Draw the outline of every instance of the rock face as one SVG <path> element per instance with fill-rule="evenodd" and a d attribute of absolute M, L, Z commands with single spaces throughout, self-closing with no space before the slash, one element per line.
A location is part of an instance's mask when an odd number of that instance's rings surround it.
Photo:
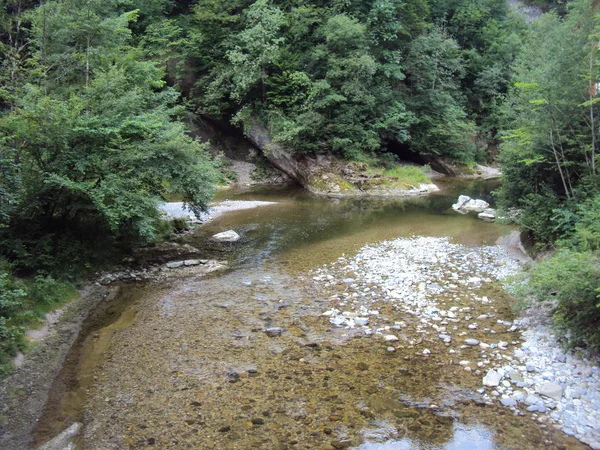
<path fill-rule="evenodd" d="M 279 144 L 274 142 L 266 129 L 255 122 L 249 128 L 247 132 L 248 139 L 257 147 L 262 150 L 263 153 L 275 167 L 297 181 L 305 187 L 308 183 L 309 179 L 313 176 L 314 170 L 319 164 L 323 164 L 326 161 L 319 161 L 304 155 L 300 156 L 294 154 L 287 150 Z"/>
<path fill-rule="evenodd" d="M 238 233 L 232 230 L 229 230 L 224 232 L 218 233 L 212 236 L 212 239 L 217 241 L 220 242 L 236 242 L 240 240 L 241 238 Z"/>
<path fill-rule="evenodd" d="M 370 174 L 365 164 L 345 162 L 330 154 L 318 154 L 314 156 L 303 155 L 294 153 L 273 140 L 266 129 L 255 121 L 248 127 L 247 136 L 252 143 L 260 149 L 273 166 L 301 184 L 306 189 L 315 194 L 341 198 L 348 197 L 409 197 L 423 195 L 440 190 L 434 183 L 424 183 L 416 185 L 404 184 L 396 178 Z"/>

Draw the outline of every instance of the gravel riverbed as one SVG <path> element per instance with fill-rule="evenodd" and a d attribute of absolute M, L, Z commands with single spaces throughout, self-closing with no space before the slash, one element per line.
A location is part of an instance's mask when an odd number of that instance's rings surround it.
<path fill-rule="evenodd" d="M 500 246 L 468 247 L 452 243 L 446 238 L 414 237 L 398 239 L 364 247 L 352 258 L 341 257 L 336 262 L 313 271 L 313 282 L 326 287 L 338 285 L 340 280 L 346 285 L 345 291 L 331 293 L 329 309 L 323 312 L 323 320 L 358 335 L 366 335 L 386 342 L 389 353 L 409 347 L 426 357 L 434 355 L 456 365 L 456 370 L 479 378 L 481 402 L 488 404 L 498 402 L 520 416 L 526 416 L 538 422 L 541 428 L 555 427 L 595 449 L 600 449 L 600 370 L 593 361 L 562 351 L 547 322 L 549 315 L 541 312 L 525 314 L 517 320 L 506 320 L 507 312 L 499 310 L 497 298 L 507 295 L 501 287 L 507 278 L 521 270 L 521 264 Z"/>

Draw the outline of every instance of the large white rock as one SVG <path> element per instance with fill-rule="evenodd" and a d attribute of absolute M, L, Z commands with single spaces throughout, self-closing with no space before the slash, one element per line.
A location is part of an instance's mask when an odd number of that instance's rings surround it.
<path fill-rule="evenodd" d="M 499 386 L 502 376 L 501 374 L 492 369 L 488 371 L 486 375 L 483 378 L 483 385 L 485 386 L 494 387 Z"/>
<path fill-rule="evenodd" d="M 472 199 L 468 196 L 464 195 L 460 195 L 458 199 L 457 203 L 453 204 L 452 207 L 453 209 L 458 211 L 464 204 L 471 200 Z"/>
<path fill-rule="evenodd" d="M 467 212 L 483 212 L 489 208 L 489 204 L 483 200 L 479 199 L 472 199 L 468 196 L 460 195 L 458 199 L 457 203 L 453 204 L 452 208 L 458 212 L 466 213 Z"/>
<path fill-rule="evenodd" d="M 489 204 L 483 200 L 479 199 L 470 199 L 469 201 L 462 205 L 460 209 L 464 211 L 471 212 L 482 212 L 489 208 Z"/>
<path fill-rule="evenodd" d="M 212 238 L 217 241 L 222 242 L 236 242 L 240 240 L 240 238 L 239 234 L 232 230 L 228 230 L 228 231 L 223 232 L 213 235 Z"/>

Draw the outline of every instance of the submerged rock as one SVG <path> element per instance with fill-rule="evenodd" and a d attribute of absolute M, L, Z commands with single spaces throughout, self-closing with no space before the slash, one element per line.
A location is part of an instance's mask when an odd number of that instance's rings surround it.
<path fill-rule="evenodd" d="M 281 335 L 283 330 L 281 327 L 272 327 L 265 329 L 265 334 L 270 337 L 276 337 Z"/>
<path fill-rule="evenodd" d="M 76 447 L 72 440 L 79 435 L 83 426 L 81 423 L 76 422 L 69 427 L 57 436 L 47 443 L 39 447 L 38 450 L 74 450 Z"/>

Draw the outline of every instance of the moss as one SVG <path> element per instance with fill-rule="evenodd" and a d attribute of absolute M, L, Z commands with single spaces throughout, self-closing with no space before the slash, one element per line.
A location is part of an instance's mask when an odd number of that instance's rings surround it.
<path fill-rule="evenodd" d="M 325 174 L 319 175 L 312 177 L 309 181 L 309 185 L 313 188 L 320 191 L 330 191 L 339 190 L 339 192 L 346 192 L 356 190 L 356 187 L 352 183 L 341 176 L 336 174 L 329 173 Z M 323 177 L 327 177 L 324 179 Z"/>

